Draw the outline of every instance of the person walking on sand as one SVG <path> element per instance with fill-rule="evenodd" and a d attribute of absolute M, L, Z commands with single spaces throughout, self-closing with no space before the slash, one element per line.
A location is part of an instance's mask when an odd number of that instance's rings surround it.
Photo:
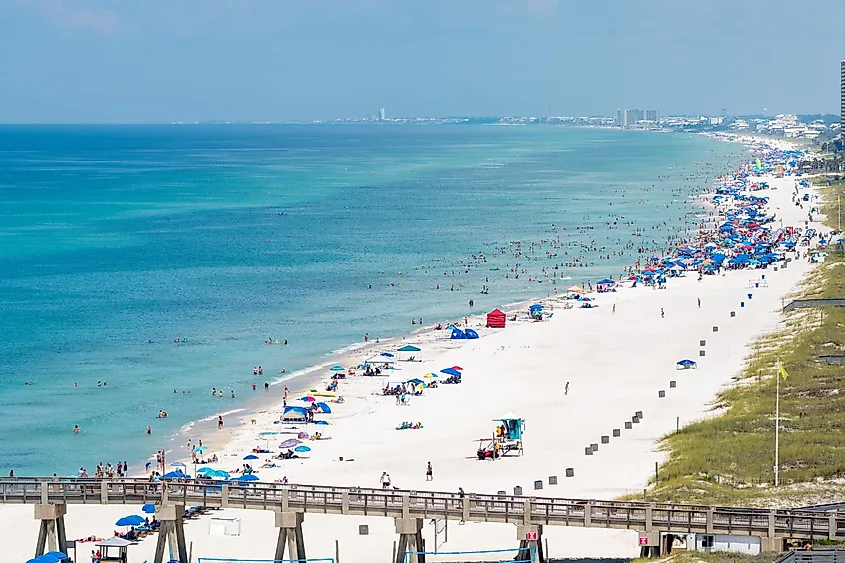
<path fill-rule="evenodd" d="M 222 415 L 219 415 L 218 418 L 218 430 L 222 429 L 224 425 L 224 423 Z"/>
<path fill-rule="evenodd" d="M 663 308 L 660 309 L 661 318 L 665 318 L 665 313 Z"/>
<path fill-rule="evenodd" d="M 564 395 L 568 395 L 569 387 L 570 383 L 568 380 L 565 385 Z"/>
<path fill-rule="evenodd" d="M 430 460 L 428 463 L 427 461 L 426 476 L 426 481 L 432 481 L 433 479 L 433 470 Z"/>
<path fill-rule="evenodd" d="M 287 385 L 285 385 L 284 388 L 283 397 L 285 401 L 287 400 L 289 391 Z"/>
<path fill-rule="evenodd" d="M 701 307 L 701 299 L 699 298 L 697 298 L 697 303 L 699 310 Z"/>
<path fill-rule="evenodd" d="M 614 303 L 612 307 L 612 313 L 615 313 L 616 309 L 616 304 Z"/>

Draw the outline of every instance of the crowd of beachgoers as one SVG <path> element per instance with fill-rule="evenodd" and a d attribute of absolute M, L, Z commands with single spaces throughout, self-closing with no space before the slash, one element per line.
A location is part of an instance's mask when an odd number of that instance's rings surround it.
<path fill-rule="evenodd" d="M 647 228 L 636 226 L 635 221 L 608 214 L 607 221 L 618 228 L 631 229 L 632 237 L 641 237 L 653 230 L 663 230 L 664 240 L 641 243 L 632 238 L 621 250 L 610 251 L 594 242 L 562 241 L 559 236 L 525 241 L 512 241 L 493 252 L 508 255 L 514 264 L 504 271 L 490 271 L 490 275 L 524 277 L 531 281 L 560 281 L 570 278 L 563 275 L 571 266 L 629 252 L 635 261 L 614 276 L 551 290 L 558 306 L 568 310 L 574 301 L 581 308 L 597 307 L 594 295 L 642 286 L 665 290 L 677 278 L 694 276 L 699 280 L 734 270 L 766 270 L 790 258 L 806 257 L 816 261 L 832 235 L 798 225 L 783 225 L 776 210 L 769 208 L 769 196 L 757 195 L 770 187 L 765 179 L 770 176 L 794 178 L 791 196 L 792 204 L 806 212 L 810 222 L 818 211 L 816 197 L 802 191 L 808 183 L 799 176 L 803 151 L 775 147 L 754 141 L 750 147 L 758 157 L 731 175 L 720 178 L 714 191 L 701 197 L 704 210 L 692 200 L 681 200 L 681 212 L 675 209 L 666 212 L 667 219 Z M 463 331 L 458 327 L 479 326 L 484 322 L 482 317 L 465 318 L 442 322 L 400 342 L 406 352 L 399 351 L 388 342 L 371 341 L 364 351 L 368 358 L 345 356 L 346 365 L 335 364 L 324 381 L 311 380 L 290 399 L 287 384 L 273 426 L 254 433 L 259 443 L 244 453 L 243 460 L 251 462 L 223 470 L 213 470 L 200 455 L 208 448 L 200 445 L 187 460 L 176 460 L 172 468 L 159 464 L 152 478 L 178 478 L 199 468 L 196 475 L 228 480 L 232 475 L 255 475 L 256 461 L 264 457 L 259 469 L 276 468 L 278 460 L 304 458 L 311 449 L 307 442 L 330 439 L 325 433 L 344 401 L 344 388 L 350 381 L 363 376 L 387 376 L 374 393 L 395 398 L 395 405 L 408 405 L 412 398 L 427 396 L 443 385 L 461 383 L 460 366 L 449 366 L 406 379 L 394 376 L 403 360 L 413 362 L 421 349 L 412 344 L 428 344 L 435 340 L 473 338 L 474 330 Z M 476 254 L 451 264 L 421 266 L 440 270 L 444 276 L 453 276 L 488 263 L 484 254 Z M 547 320 L 554 315 L 555 303 L 510 312 L 511 321 Z M 424 425 L 419 422 L 401 421 L 396 429 L 420 429 Z M 281 438 L 281 452 L 269 448 L 269 443 Z M 287 475 L 274 475 L 274 482 L 287 482 Z M 558 235 L 568 229 L 554 225 L 551 230 Z M 306 431 L 306 426 L 320 425 L 323 431 Z M 588 228 L 574 227 L 576 232 L 589 234 Z M 218 417 L 218 429 L 222 429 L 222 417 Z M 666 313 L 660 308 L 661 319 Z"/>

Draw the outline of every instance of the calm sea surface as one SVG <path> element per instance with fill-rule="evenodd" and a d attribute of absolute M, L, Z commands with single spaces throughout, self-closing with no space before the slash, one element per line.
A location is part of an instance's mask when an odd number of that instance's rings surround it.
<path fill-rule="evenodd" d="M 627 241 L 665 240 L 689 206 L 682 204 L 688 194 L 706 186 L 742 159 L 742 148 L 699 136 L 548 127 L 315 125 L 311 126 L 0 126 L 0 473 L 65 475 L 101 461 L 127 459 L 134 466 L 168 441 L 180 427 L 222 411 L 242 408 L 252 395 L 253 367 L 259 365 L 273 378 L 325 361 L 327 353 L 360 341 L 366 331 L 372 338 L 407 334 L 411 317 L 424 317 L 426 324 L 469 314 L 468 300 L 479 310 L 551 293 L 553 285 L 504 275 L 517 261 L 536 276 L 541 267 L 568 260 L 565 256 L 515 260 L 511 252 L 495 253 L 511 241 L 557 240 L 606 247 L 611 259 L 588 258 L 595 267 L 560 268 L 554 275 L 579 283 L 613 274 L 636 259 L 636 250 L 614 255 Z M 613 213 L 648 230 L 645 237 L 631 238 L 633 227 L 611 228 Z M 212 386 L 226 391 L 225 404 L 209 395 Z M 483 254 L 488 261 L 466 271 L 464 264 Z M 264 345 L 266 338 L 288 339 L 289 345 Z M 157 420 L 158 409 L 169 411 L 169 419 Z"/>

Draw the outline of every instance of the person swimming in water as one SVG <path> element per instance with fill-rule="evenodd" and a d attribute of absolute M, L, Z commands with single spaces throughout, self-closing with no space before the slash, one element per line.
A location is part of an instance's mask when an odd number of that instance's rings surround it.
<path fill-rule="evenodd" d="M 73 431 L 76 435 L 77 434 L 81 431 L 80 430 L 78 425 L 74 425 Z"/>

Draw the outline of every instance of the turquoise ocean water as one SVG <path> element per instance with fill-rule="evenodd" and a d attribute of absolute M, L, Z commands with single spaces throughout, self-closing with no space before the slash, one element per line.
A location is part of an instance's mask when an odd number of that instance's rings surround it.
<path fill-rule="evenodd" d="M 446 126 L 6 126 L 0 127 L 0 471 L 20 474 L 71 474 L 82 465 L 126 459 L 135 467 L 185 424 L 243 406 L 251 397 L 252 367 L 262 364 L 266 378 L 324 362 L 328 353 L 370 336 L 396 336 L 411 331 L 410 318 L 424 317 L 426 324 L 469 314 L 468 299 L 475 300 L 474 312 L 549 293 L 552 286 L 502 275 L 515 261 L 509 253 L 494 252 L 510 242 L 554 239 L 616 250 L 631 239 L 632 227 L 609 229 L 613 212 L 648 230 L 644 239 L 664 240 L 687 207 L 680 204 L 690 192 L 699 191 L 742 159 L 742 148 L 699 136 L 544 127 Z M 614 274 L 637 258 L 635 250 L 585 268 L 563 268 L 555 273 L 578 283 Z M 466 272 L 458 261 L 485 254 L 489 261 Z M 226 391 L 225 405 L 209 395 L 212 386 Z M 288 346 L 265 346 L 267 337 L 289 340 Z M 536 274 L 540 259 L 530 266 L 527 257 L 519 261 Z M 155 419 L 160 408 L 171 414 L 167 420 Z"/>

